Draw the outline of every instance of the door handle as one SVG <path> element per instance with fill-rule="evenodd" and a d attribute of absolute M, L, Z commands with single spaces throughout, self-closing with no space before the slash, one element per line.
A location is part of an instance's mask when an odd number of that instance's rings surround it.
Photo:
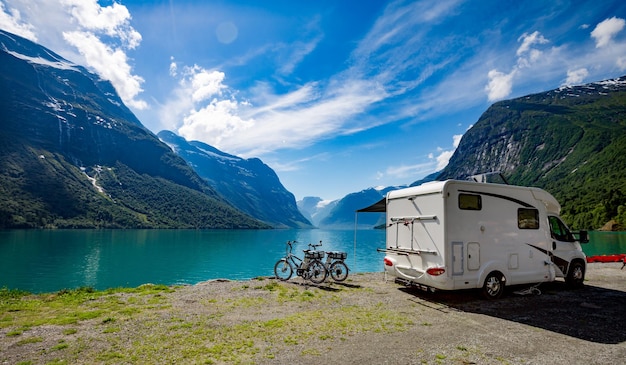
<path fill-rule="evenodd" d="M 552 245 L 553 250 L 556 250 L 557 246 L 555 240 L 554 242 L 553 240 Z"/>

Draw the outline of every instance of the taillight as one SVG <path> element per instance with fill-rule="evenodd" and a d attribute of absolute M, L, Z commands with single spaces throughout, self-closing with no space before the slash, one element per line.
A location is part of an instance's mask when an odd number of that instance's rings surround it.
<path fill-rule="evenodd" d="M 387 266 L 393 266 L 393 262 L 389 259 L 385 257 L 384 260 L 384 264 Z"/>
<path fill-rule="evenodd" d="M 445 273 L 445 269 L 443 268 L 438 267 L 434 267 L 426 270 L 427 273 L 432 276 L 437 276 L 441 275 Z"/>

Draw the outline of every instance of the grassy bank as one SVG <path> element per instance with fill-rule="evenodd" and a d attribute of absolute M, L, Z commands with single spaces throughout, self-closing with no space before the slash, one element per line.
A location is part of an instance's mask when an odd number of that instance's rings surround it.
<path fill-rule="evenodd" d="M 570 290 L 562 280 L 540 285 L 541 295 L 516 295 L 518 288 L 510 287 L 504 297 L 495 301 L 482 300 L 479 291 L 439 292 L 433 294 L 407 288 L 385 280 L 383 273 L 354 274 L 343 284 L 327 283 L 317 286 L 304 284 L 300 278 L 285 282 L 268 279 L 241 281 L 213 281 L 190 286 L 145 285 L 135 288 L 95 291 L 87 288 L 37 295 L 0 289 L 0 364 L 281 364 L 318 365 L 322 363 L 343 364 L 545 364 L 596 364 L 613 363 L 626 353 L 626 335 L 624 331 L 626 294 L 626 270 L 620 270 L 622 263 L 596 263 L 588 265 L 584 289 Z"/>
<path fill-rule="evenodd" d="M 254 363 L 258 358 L 273 359 L 278 348 L 293 346 L 305 346 L 300 350 L 303 354 L 314 355 L 322 350 L 316 346 L 306 347 L 311 340 L 335 340 L 365 332 L 401 331 L 408 323 L 401 315 L 384 307 L 381 303 L 342 306 L 338 288 L 334 290 L 305 287 L 269 280 L 232 283 L 226 291 L 212 293 L 211 285 L 207 285 L 204 292 L 181 300 L 179 293 L 187 288 L 154 285 L 97 291 L 87 288 L 36 295 L 3 289 L 0 293 L 0 333 L 3 344 L 0 360 L 24 364 L 46 363 L 51 364 L 96 362 L 105 363 Z M 354 287 L 349 289 L 356 295 L 368 289 Z"/>

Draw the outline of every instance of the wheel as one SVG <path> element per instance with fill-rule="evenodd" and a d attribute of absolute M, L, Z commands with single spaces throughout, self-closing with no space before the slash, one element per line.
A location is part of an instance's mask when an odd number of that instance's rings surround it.
<path fill-rule="evenodd" d="M 309 264 L 307 271 L 308 273 L 308 279 L 312 282 L 318 284 L 323 282 L 326 278 L 327 272 L 323 263 L 318 260 L 312 260 Z"/>
<path fill-rule="evenodd" d="M 483 296 L 488 299 L 496 299 L 501 297 L 504 291 L 505 285 L 505 280 L 502 274 L 498 272 L 492 272 L 486 277 L 482 290 Z"/>
<path fill-rule="evenodd" d="M 342 261 L 336 261 L 331 264 L 331 265 L 329 269 L 331 277 L 336 281 L 340 282 L 345 280 L 348 276 L 348 268 L 346 264 Z"/>
<path fill-rule="evenodd" d="M 571 288 L 578 288 L 582 286 L 584 281 L 585 271 L 584 265 L 579 261 L 575 261 L 571 263 L 565 279 L 567 286 Z"/>
<path fill-rule="evenodd" d="M 274 269 L 275 277 L 280 280 L 284 281 L 290 279 L 293 273 L 293 269 L 289 262 L 285 259 L 281 259 L 275 264 Z"/>

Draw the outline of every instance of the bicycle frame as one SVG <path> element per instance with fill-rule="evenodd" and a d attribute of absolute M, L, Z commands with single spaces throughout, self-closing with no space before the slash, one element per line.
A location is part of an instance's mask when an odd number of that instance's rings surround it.
<path fill-rule="evenodd" d="M 305 257 L 302 259 L 293 254 L 293 244 L 297 241 L 287 241 L 285 257 L 282 258 L 275 264 L 274 271 L 276 278 L 283 280 L 288 280 L 292 276 L 294 269 L 297 276 L 300 276 L 315 283 L 320 283 L 324 281 L 327 275 L 326 269 L 324 265 L 320 260 L 323 256 L 323 251 L 319 251 L 305 250 Z M 309 247 L 316 246 L 309 244 Z"/>

